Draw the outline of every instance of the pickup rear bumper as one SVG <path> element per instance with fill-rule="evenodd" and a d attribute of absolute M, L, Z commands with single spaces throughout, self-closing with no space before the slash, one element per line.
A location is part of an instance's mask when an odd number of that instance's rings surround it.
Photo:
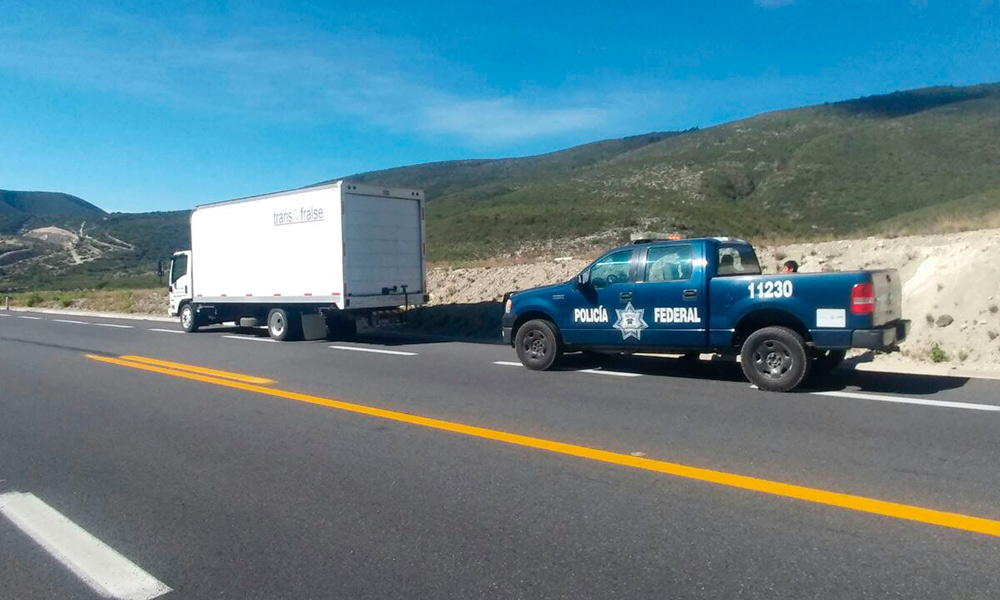
<path fill-rule="evenodd" d="M 884 349 L 893 347 L 905 340 L 910 331 L 911 321 L 907 320 L 899 320 L 876 329 L 856 330 L 852 331 L 852 347 L 868 349 Z"/>

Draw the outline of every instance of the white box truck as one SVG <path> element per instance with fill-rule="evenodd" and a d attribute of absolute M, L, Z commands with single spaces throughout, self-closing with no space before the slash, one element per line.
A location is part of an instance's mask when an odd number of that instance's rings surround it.
<path fill-rule="evenodd" d="M 204 325 L 251 320 L 266 325 L 272 338 L 279 340 L 295 339 L 324 325 L 334 334 L 352 334 L 358 317 L 369 315 L 373 310 L 417 305 L 426 302 L 424 196 L 421 190 L 388 188 L 345 181 L 330 184 L 198 206 L 191 215 L 191 250 L 174 253 L 170 269 L 170 315 L 179 317 L 184 331 L 192 332 Z"/>

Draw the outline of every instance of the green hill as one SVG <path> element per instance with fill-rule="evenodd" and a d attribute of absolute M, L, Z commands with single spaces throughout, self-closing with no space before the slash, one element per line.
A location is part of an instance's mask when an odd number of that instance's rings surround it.
<path fill-rule="evenodd" d="M 892 232 L 911 233 L 1000 225 L 1000 84 L 962 87 L 929 88 L 768 113 L 706 129 L 644 135 L 601 141 L 539 156 L 430 163 L 360 174 L 350 178 L 393 186 L 418 187 L 427 191 L 428 248 L 431 260 L 476 260 L 522 252 L 530 255 L 576 248 L 604 247 L 623 240 L 635 229 L 744 236 L 752 240 L 770 239 L 803 240 Z M 188 212 L 107 215 L 79 198 L 63 194 L 0 192 L 0 234 L 53 224 L 75 231 L 85 219 L 87 235 L 98 242 L 121 240 L 132 248 L 115 250 L 85 264 L 67 265 L 58 253 L 28 240 L 14 240 L 7 264 L 0 262 L 0 287 L 73 287 L 93 284 L 130 285 L 136 280 L 153 281 L 156 260 L 188 245 Z"/>
<path fill-rule="evenodd" d="M 362 174 L 360 178 L 427 190 L 429 250 L 433 260 L 486 258 L 523 249 L 542 249 L 552 240 L 568 240 L 605 233 L 602 243 L 625 239 L 632 229 L 675 230 L 692 234 L 730 234 L 748 237 L 808 238 L 865 234 L 888 227 L 930 230 L 943 216 L 973 220 L 1000 210 L 1000 84 L 956 88 L 929 88 L 771 113 L 706 129 L 602 142 L 547 155 L 512 160 L 436 163 Z"/>
<path fill-rule="evenodd" d="M 106 214 L 103 210 L 80 198 L 69 194 L 54 192 L 40 192 L 0 190 L 0 234 L 14 234 L 35 217 L 44 217 L 67 216 L 86 218 L 100 217 Z"/>

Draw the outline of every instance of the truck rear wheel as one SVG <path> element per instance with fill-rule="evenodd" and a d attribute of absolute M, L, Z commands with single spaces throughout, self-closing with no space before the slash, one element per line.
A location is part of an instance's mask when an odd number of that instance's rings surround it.
<path fill-rule="evenodd" d="M 545 320 L 537 319 L 527 322 L 518 329 L 515 339 L 515 346 L 519 359 L 524 366 L 533 370 L 547 370 L 551 368 L 562 353 L 562 343 L 554 326 Z"/>
<path fill-rule="evenodd" d="M 189 303 L 184 305 L 181 309 L 179 317 L 181 326 L 184 331 L 189 333 L 198 331 L 200 325 L 197 314 L 191 303 Z"/>
<path fill-rule="evenodd" d="M 278 341 L 289 341 L 297 339 L 301 336 L 301 317 L 298 313 L 284 309 L 276 308 L 269 312 L 267 324 L 270 337 Z"/>
<path fill-rule="evenodd" d="M 780 392 L 790 391 L 798 386 L 808 375 L 811 365 L 811 359 L 802 336 L 790 329 L 783 327 L 766 327 L 751 334 L 743 344 L 741 352 L 741 367 L 748 380 L 762 390 Z"/>

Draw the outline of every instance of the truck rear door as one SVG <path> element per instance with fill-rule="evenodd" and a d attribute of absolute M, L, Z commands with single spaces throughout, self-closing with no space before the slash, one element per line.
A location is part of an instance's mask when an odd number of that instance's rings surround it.
<path fill-rule="evenodd" d="M 639 259 L 639 275 L 635 286 L 634 303 L 635 310 L 641 310 L 648 328 L 642 332 L 643 345 L 671 348 L 696 348 L 705 347 L 707 343 L 707 301 L 704 283 L 704 258 L 702 245 L 688 242 L 650 245 Z"/>
<path fill-rule="evenodd" d="M 418 198 L 403 198 L 343 193 L 344 278 L 348 297 L 367 297 L 389 295 L 402 295 L 404 285 L 408 294 L 423 293 L 424 270 L 423 265 L 421 202 Z"/>

